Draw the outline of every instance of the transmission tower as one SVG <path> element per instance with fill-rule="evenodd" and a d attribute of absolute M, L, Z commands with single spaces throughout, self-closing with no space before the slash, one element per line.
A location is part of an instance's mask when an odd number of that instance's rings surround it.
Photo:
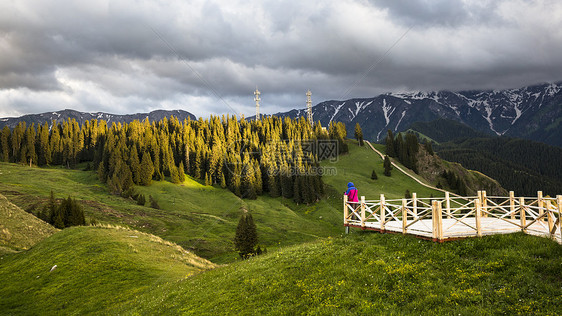
<path fill-rule="evenodd" d="M 259 107 L 259 102 L 261 101 L 260 97 L 259 97 L 261 93 L 260 92 L 256 86 L 256 90 L 254 92 L 254 96 L 255 94 L 254 100 L 256 103 L 256 117 L 255 119 L 256 121 L 260 120 Z"/>
<path fill-rule="evenodd" d="M 306 94 L 307 98 L 307 116 L 311 126 L 313 126 L 313 122 L 312 105 L 311 96 L 312 94 L 310 90 L 308 90 Z"/>

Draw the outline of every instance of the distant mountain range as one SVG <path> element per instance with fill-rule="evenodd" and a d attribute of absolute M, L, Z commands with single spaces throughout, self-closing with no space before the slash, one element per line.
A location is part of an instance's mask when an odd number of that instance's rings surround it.
<path fill-rule="evenodd" d="M 448 91 L 432 92 L 388 93 L 371 98 L 351 99 L 343 101 L 324 101 L 313 107 L 313 119 L 321 122 L 324 127 L 331 121 L 338 121 L 346 123 L 349 137 L 353 137 L 355 123 L 360 123 L 365 138 L 379 141 L 385 138 L 388 128 L 394 132 L 407 130 L 414 122 L 427 122 L 442 118 L 460 122 L 476 130 L 487 134 L 526 138 L 562 147 L 562 82 L 548 83 L 525 87 L 519 89 L 452 92 Z M 305 109 L 300 109 L 274 115 L 294 117 L 306 116 Z"/>
<path fill-rule="evenodd" d="M 324 127 L 331 121 L 338 121 L 346 123 L 349 137 L 353 137 L 355 122 L 361 125 L 365 139 L 380 141 L 384 139 L 388 128 L 394 132 L 404 131 L 417 122 L 429 122 L 441 118 L 459 122 L 483 134 L 525 138 L 557 146 L 562 147 L 562 82 L 540 84 L 516 89 L 454 92 L 447 91 L 431 92 L 389 93 L 370 98 L 352 99 L 341 101 L 332 100 L 322 102 L 313 107 L 313 120 L 321 122 Z M 71 118 L 75 119 L 80 123 L 93 119 L 102 119 L 108 122 L 119 122 L 126 123 L 136 120 L 142 120 L 147 117 L 154 122 L 173 115 L 180 120 L 197 118 L 192 114 L 181 110 L 169 111 L 159 110 L 148 113 L 117 115 L 100 112 L 94 113 L 87 113 L 70 110 L 28 115 L 16 118 L 0 118 L 0 128 L 7 124 L 11 129 L 21 121 L 38 124 L 54 120 L 58 122 Z M 305 109 L 273 114 L 282 117 L 286 116 L 294 118 L 307 115 Z"/>
<path fill-rule="evenodd" d="M 67 120 L 68 119 L 74 119 L 80 124 L 93 119 L 104 120 L 110 124 L 114 122 L 129 123 L 135 120 L 141 121 L 147 118 L 151 121 L 160 121 L 165 117 L 169 118 L 172 115 L 177 118 L 180 122 L 188 118 L 196 120 L 196 116 L 186 111 L 180 110 L 174 110 L 170 111 L 164 110 L 158 110 L 147 113 L 142 113 L 122 115 L 110 114 L 101 112 L 91 113 L 75 111 L 75 110 L 66 109 L 61 111 L 38 114 L 32 114 L 19 117 L 9 118 L 0 118 L 0 129 L 7 125 L 8 127 L 13 128 L 21 121 L 25 121 L 28 126 L 32 123 L 36 125 L 47 122 L 50 124 L 53 120 L 59 123 Z"/>

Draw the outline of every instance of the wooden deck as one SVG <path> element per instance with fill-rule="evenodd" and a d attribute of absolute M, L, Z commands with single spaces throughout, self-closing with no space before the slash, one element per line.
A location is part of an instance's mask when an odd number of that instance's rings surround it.
<path fill-rule="evenodd" d="M 384 232 L 390 232 L 414 235 L 423 238 L 439 241 L 496 234 L 513 233 L 519 231 L 552 239 L 562 244 L 562 229 L 561 224 L 562 202 L 562 194 L 555 198 L 543 197 L 541 191 L 536 198 L 515 197 L 512 191 L 509 197 L 487 197 L 483 190 L 475 197 L 457 197 L 451 198 L 448 193 L 444 198 L 418 199 L 414 193 L 412 199 L 392 200 L 386 200 L 382 194 L 380 200 L 369 201 L 362 197 L 359 203 L 352 204 L 347 202 L 344 195 L 344 226 Z"/>

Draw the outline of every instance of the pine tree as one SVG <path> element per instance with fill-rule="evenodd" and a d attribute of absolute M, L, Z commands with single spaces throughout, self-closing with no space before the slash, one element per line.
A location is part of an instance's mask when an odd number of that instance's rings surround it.
<path fill-rule="evenodd" d="M 133 178 L 133 182 L 136 184 L 140 184 L 141 174 L 141 165 L 137 150 L 136 145 L 132 145 L 131 151 L 129 159 L 129 163 L 130 169 L 132 173 Z"/>
<path fill-rule="evenodd" d="M 38 144 L 38 165 L 42 166 L 45 165 L 50 164 L 51 160 L 51 151 L 49 145 L 49 128 L 48 123 L 44 122 L 46 123 L 42 127 L 38 126 L 39 131 Z"/>
<path fill-rule="evenodd" d="M 412 196 L 409 190 L 407 189 L 405 192 L 405 196 L 404 194 L 405 199 L 411 199 L 412 197 Z"/>
<path fill-rule="evenodd" d="M 391 162 L 388 156 L 385 156 L 384 163 L 384 175 L 388 177 L 392 176 L 391 175 L 391 168 L 392 170 Z"/>
<path fill-rule="evenodd" d="M 391 157 L 396 157 L 396 154 L 394 142 L 394 138 L 393 134 L 391 130 L 387 130 L 387 135 L 385 143 L 386 143 L 386 154 Z"/>
<path fill-rule="evenodd" d="M 293 189 L 294 185 L 291 173 L 288 166 L 285 163 L 280 171 L 280 179 L 281 195 L 285 198 L 289 199 L 293 197 Z"/>
<path fill-rule="evenodd" d="M 180 183 L 183 183 L 185 180 L 185 168 L 183 162 L 184 161 L 180 161 L 180 164 L 178 168 L 179 180 Z"/>
<path fill-rule="evenodd" d="M 140 170 L 140 179 L 139 183 L 142 185 L 150 185 L 152 181 L 152 177 L 154 173 L 154 167 L 150 154 L 146 151 L 145 151 L 142 158 Z"/>
<path fill-rule="evenodd" d="M 279 177 L 277 173 L 273 171 L 272 171 L 268 173 L 268 183 L 269 193 L 271 197 L 279 197 L 281 194 L 280 190 Z"/>
<path fill-rule="evenodd" d="M 36 138 L 36 132 L 33 124 L 26 130 L 25 137 L 25 142 L 23 147 L 27 150 L 24 151 L 26 152 L 25 157 L 21 162 L 25 161 L 26 165 L 29 161 L 30 166 L 33 163 L 37 164 L 38 163 L 38 159 L 35 148 Z"/>
<path fill-rule="evenodd" d="M 226 180 L 224 176 L 224 173 L 221 172 L 221 188 L 225 189 L 226 187 Z"/>
<path fill-rule="evenodd" d="M 255 191 L 258 196 L 263 194 L 263 183 L 261 170 L 258 162 L 256 161 L 258 160 L 254 160 L 253 167 L 254 171 L 255 183 L 254 181 Z"/>
<path fill-rule="evenodd" d="M 62 146 L 60 134 L 60 125 L 53 121 L 51 128 L 51 135 L 49 140 L 51 152 L 51 160 L 53 164 L 58 165 L 62 164 Z M 103 143 L 100 147 L 100 153 L 103 149 Z M 100 155 L 100 161 L 101 159 L 101 153 Z"/>
<path fill-rule="evenodd" d="M 362 129 L 361 128 L 359 123 L 356 123 L 355 127 L 355 131 L 354 136 L 358 142 L 359 144 L 359 146 L 364 146 L 363 137 Z"/>
<path fill-rule="evenodd" d="M 356 138 L 359 143 L 359 146 L 363 146 L 363 131 L 361 129 L 361 125 L 360 127 L 359 123 L 355 123 L 355 140 Z"/>
<path fill-rule="evenodd" d="M 301 187 L 302 181 L 302 176 L 296 176 L 295 179 L 293 187 L 293 201 L 297 204 L 299 204 L 303 202 L 302 195 L 301 197 L 302 191 L 303 191 Z"/>
<path fill-rule="evenodd" d="M 45 221 L 51 224 L 54 224 L 54 219 L 56 215 L 56 212 L 57 206 L 53 191 L 51 189 L 49 200 L 47 204 L 44 209 L 46 216 L 47 219 Z"/>
<path fill-rule="evenodd" d="M 373 180 L 377 180 L 378 178 L 378 177 L 374 169 L 373 170 L 371 175 L 371 179 Z"/>
<path fill-rule="evenodd" d="M 160 207 L 156 199 L 151 195 L 149 195 L 149 199 L 150 207 L 156 209 L 160 209 Z"/>
<path fill-rule="evenodd" d="M 179 184 L 181 181 L 180 180 L 180 176 L 178 168 L 173 165 L 171 165 L 170 167 L 169 165 L 170 172 L 170 176 L 171 182 L 175 184 Z"/>
<path fill-rule="evenodd" d="M 307 175 L 303 175 L 305 176 L 300 177 L 299 181 L 301 182 L 300 186 L 302 191 L 301 196 L 302 201 L 307 204 L 312 203 L 316 201 L 316 193 L 313 182 L 313 176 Z"/>
<path fill-rule="evenodd" d="M 257 229 L 253 219 L 252 215 L 248 213 L 244 213 L 241 217 L 237 226 L 234 240 L 235 250 L 237 250 L 242 258 L 245 259 L 255 254 L 256 253 L 255 248 L 258 243 Z"/>
<path fill-rule="evenodd" d="M 434 151 L 433 150 L 431 141 L 427 140 L 426 140 L 424 144 L 424 147 L 426 150 L 430 155 L 434 155 Z"/>
<path fill-rule="evenodd" d="M 141 194 L 138 194 L 136 197 L 137 205 L 145 206 L 144 205 L 146 204 L 146 200 L 145 195 Z"/>
<path fill-rule="evenodd" d="M 11 131 L 8 126 L 4 126 L 2 133 L 0 137 L 1 149 L 0 147 L 1 153 L 1 160 L 5 162 L 9 162 L 10 160 L 10 151 L 11 153 L 10 146 Z"/>
<path fill-rule="evenodd" d="M 64 198 L 59 207 L 60 208 L 60 212 L 63 216 L 64 227 L 68 227 L 75 226 L 85 225 L 85 219 L 83 210 L 76 200 L 72 199 L 70 196 L 65 200 Z"/>

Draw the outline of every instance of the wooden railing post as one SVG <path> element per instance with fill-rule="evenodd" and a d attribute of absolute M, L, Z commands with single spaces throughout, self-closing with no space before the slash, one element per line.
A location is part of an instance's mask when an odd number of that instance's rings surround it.
<path fill-rule="evenodd" d="M 407 232 L 407 211 L 408 213 L 407 206 L 407 201 L 406 199 L 402 199 L 402 222 L 403 234 L 406 234 Z"/>
<path fill-rule="evenodd" d="M 515 220 L 515 202 L 514 191 L 510 191 L 509 194 L 510 203 L 510 207 L 511 219 L 514 220 Z"/>
<path fill-rule="evenodd" d="M 539 217 L 541 217 L 544 213 L 544 206 L 543 193 L 542 191 L 538 191 L 537 194 L 537 205 L 539 212 Z M 541 219 L 541 221 L 544 221 L 544 219 Z"/>
<path fill-rule="evenodd" d="M 380 197 L 380 230 L 383 231 L 385 230 L 385 199 L 384 194 L 381 194 Z"/>
<path fill-rule="evenodd" d="M 453 217 L 451 215 L 450 204 L 450 194 L 447 190 L 445 193 L 446 209 L 447 218 L 449 219 Z"/>
<path fill-rule="evenodd" d="M 485 190 L 483 191 L 482 192 L 482 205 L 481 205 L 483 213 L 483 217 L 488 217 L 488 213 L 486 212 L 489 212 L 487 204 L 487 195 Z"/>
<path fill-rule="evenodd" d="M 524 197 L 520 197 L 520 219 L 521 223 L 522 231 L 526 233 L 526 228 L 525 230 L 526 223 L 525 204 Z"/>
<path fill-rule="evenodd" d="M 348 209 L 347 205 L 348 197 L 349 196 L 345 195 L 343 197 L 343 204 L 344 210 L 343 208 L 344 220 L 344 225 L 347 225 L 348 223 L 349 212 Z"/>
<path fill-rule="evenodd" d="M 437 241 L 438 234 L 437 229 L 437 201 L 433 201 L 432 206 L 432 235 L 433 241 Z"/>
<path fill-rule="evenodd" d="M 476 222 L 477 236 L 480 237 L 482 236 L 481 221 L 481 215 L 482 217 L 481 210 L 481 203 L 479 199 L 475 199 L 474 202 L 476 210 L 475 219 Z"/>
<path fill-rule="evenodd" d="M 412 203 L 414 219 L 417 218 L 417 195 L 414 191 L 414 193 L 412 193 Z"/>
<path fill-rule="evenodd" d="M 438 215 L 437 219 L 438 229 L 438 237 L 439 241 L 443 241 L 444 240 L 443 235 L 443 225 L 442 218 L 443 220 L 442 213 L 442 202 L 440 201 L 438 201 L 438 207 L 437 211 Z"/>
<path fill-rule="evenodd" d="M 441 201 L 433 201 L 432 206 L 432 222 L 433 226 L 432 235 L 434 241 L 442 241 L 443 239 L 442 218 L 442 208 Z"/>
<path fill-rule="evenodd" d="M 364 230 L 365 226 L 365 197 L 363 196 L 361 196 L 361 226 Z"/>
<path fill-rule="evenodd" d="M 555 239 L 554 219 L 554 213 L 552 209 L 551 208 L 551 201 L 547 199 L 545 205 L 546 203 L 545 211 L 547 212 L 547 216 L 549 231 L 549 236 L 551 239 Z"/>

